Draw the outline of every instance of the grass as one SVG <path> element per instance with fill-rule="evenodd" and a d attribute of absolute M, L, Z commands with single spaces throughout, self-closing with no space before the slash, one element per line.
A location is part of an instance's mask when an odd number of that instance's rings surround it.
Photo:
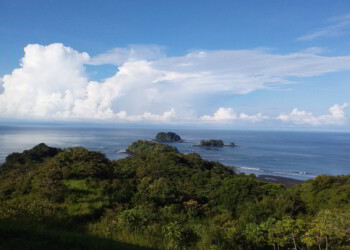
<path fill-rule="evenodd" d="M 103 190 L 97 187 L 93 188 L 89 187 L 84 180 L 64 180 L 64 184 L 68 190 L 70 194 L 68 202 L 70 203 L 68 207 L 68 214 L 73 217 L 77 216 L 80 217 L 89 216 L 94 214 L 105 207 L 109 205 L 109 201 L 108 197 L 102 194 Z"/>
<path fill-rule="evenodd" d="M 23 226 L 16 223 L 5 221 L 0 221 L 0 249 L 4 250 L 17 249 L 26 249 L 30 250 L 45 249 L 55 250 L 68 249 L 92 249 L 90 250 L 99 249 L 114 249 L 137 250 L 151 249 L 153 248 L 141 247 L 136 245 L 118 242 L 113 240 L 89 235 L 83 235 L 78 233 L 66 232 L 54 230 L 50 230 Z"/>

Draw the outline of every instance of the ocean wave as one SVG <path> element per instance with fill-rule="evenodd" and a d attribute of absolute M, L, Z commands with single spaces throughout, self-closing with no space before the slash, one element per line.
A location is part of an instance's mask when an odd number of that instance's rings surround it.
<path fill-rule="evenodd" d="M 119 154 L 123 154 L 127 153 L 127 150 L 125 149 L 121 150 L 119 150 L 115 153 Z"/>
<path fill-rule="evenodd" d="M 245 170 L 255 171 L 264 172 L 264 170 L 259 168 L 245 167 L 237 167 L 237 168 Z"/>
<path fill-rule="evenodd" d="M 314 174 L 309 172 L 303 171 L 290 172 L 276 171 L 265 169 L 250 167 L 236 167 L 238 171 L 245 172 L 245 171 L 250 172 L 262 172 L 265 174 L 269 174 L 278 176 L 282 176 L 286 177 L 291 176 L 303 176 L 303 178 L 314 178 L 317 176 Z"/>
<path fill-rule="evenodd" d="M 306 176 L 311 178 L 315 178 L 317 176 L 310 173 L 301 171 L 299 172 L 283 172 L 273 171 L 272 173 L 277 175 L 286 176 L 303 176 L 307 177 Z"/>
<path fill-rule="evenodd" d="M 309 175 L 313 173 L 301 171 L 296 171 L 298 172 L 291 172 L 293 173 L 303 175 Z"/>

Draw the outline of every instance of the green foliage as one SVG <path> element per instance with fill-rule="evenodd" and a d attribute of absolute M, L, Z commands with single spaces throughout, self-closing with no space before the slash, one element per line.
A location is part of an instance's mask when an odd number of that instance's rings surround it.
<path fill-rule="evenodd" d="M 113 170 L 108 159 L 102 153 L 90 151 L 84 148 L 80 147 L 76 147 L 74 148 L 69 148 L 64 150 L 54 157 L 54 163 L 61 169 L 63 174 L 65 178 L 76 179 L 83 179 L 88 177 L 92 177 L 102 179 L 109 179 L 113 177 Z"/>
<path fill-rule="evenodd" d="M 301 238 L 305 232 L 306 223 L 303 220 L 299 219 L 294 219 L 290 217 L 286 217 L 282 220 L 278 222 L 278 227 L 282 228 L 282 233 L 287 237 L 286 240 L 288 242 L 292 241 L 295 250 L 300 246 L 301 242 Z"/>
<path fill-rule="evenodd" d="M 103 154 L 78 147 L 61 150 L 50 148 L 43 144 L 8 158 L 7 162 L 1 166 L 0 177 L 0 230 L 4 230 L 4 225 L 15 224 L 29 232 L 28 228 L 40 228 L 42 237 L 53 244 L 50 232 L 61 230 L 82 232 L 88 237 L 106 237 L 118 241 L 165 249 L 268 249 L 274 248 L 293 249 L 317 248 L 344 249 L 349 245 L 350 212 L 350 176 L 321 176 L 296 186 L 287 188 L 279 184 L 268 183 L 258 180 L 255 175 L 236 174 L 234 168 L 226 167 L 219 163 L 204 160 L 197 154 L 180 154 L 175 147 L 147 141 L 136 141 L 128 148 L 134 155 L 117 161 L 110 161 Z M 80 235 L 78 239 L 60 243 L 63 248 L 76 247 L 79 243 L 85 249 L 90 248 L 79 241 Z"/>
<path fill-rule="evenodd" d="M 75 232 L 70 232 L 59 230 L 53 230 L 43 229 L 39 227 L 27 226 L 22 224 L 14 223 L 13 221 L 9 222 L 0 221 L 0 249 L 5 250 L 14 249 L 12 250 L 23 249 L 29 250 L 48 249 L 54 250 L 71 249 L 85 249 L 98 250 L 102 249 L 109 250 L 115 249 L 132 250 L 141 250 L 154 249 L 152 248 L 142 247 L 132 244 L 128 244 L 105 238 Z"/>
<path fill-rule="evenodd" d="M 191 247 L 197 240 L 197 236 L 193 231 L 192 229 L 183 225 L 176 221 L 168 223 L 162 228 L 162 234 L 164 238 L 166 243 L 165 244 L 166 249 L 184 249 L 191 248 Z"/>
<path fill-rule="evenodd" d="M 200 146 L 207 147 L 222 147 L 224 146 L 224 142 L 221 140 L 201 140 L 200 142 Z"/>
<path fill-rule="evenodd" d="M 70 219 L 65 208 L 63 207 L 57 206 L 49 202 L 41 200 L 13 200 L 11 201 L 3 202 L 0 207 L 0 221 L 18 221 L 27 224 L 45 224 L 51 226 L 60 227 L 69 224 Z"/>
<path fill-rule="evenodd" d="M 141 140 L 137 140 L 139 141 L 134 142 L 128 147 L 128 151 L 135 154 L 143 154 L 158 153 L 171 152 L 178 153 L 178 150 L 174 147 L 167 145 L 162 144 L 148 141 Z"/>
<path fill-rule="evenodd" d="M 115 221 L 114 230 L 118 230 L 121 231 L 126 230 L 132 232 L 139 231 L 137 232 L 142 232 L 147 230 L 153 223 L 153 222 L 157 222 L 158 218 L 158 217 L 154 208 L 150 205 L 140 205 L 142 206 L 138 206 L 131 209 L 124 210 L 117 214 L 116 213 Z"/>
<path fill-rule="evenodd" d="M 346 244 L 350 244 L 350 214 L 349 210 L 343 211 L 336 209 L 331 210 L 325 209 L 326 210 L 321 210 L 309 225 L 309 229 L 308 230 L 303 238 L 303 242 L 304 242 L 309 246 L 318 245 L 319 249 L 323 244 L 326 249 L 333 244 L 338 241 Z"/>
<path fill-rule="evenodd" d="M 10 167 L 19 164 L 27 164 L 41 162 L 46 158 L 49 158 L 54 156 L 58 154 L 61 150 L 56 148 L 50 147 L 43 143 L 41 143 L 29 150 L 26 150 L 21 153 L 13 153 L 7 156 L 6 159 L 5 164 L 3 164 L 3 167 Z"/>
<path fill-rule="evenodd" d="M 307 181 L 302 187 L 302 192 L 300 196 L 303 201 L 307 204 L 306 207 L 309 213 L 315 214 L 321 209 L 328 209 L 345 207 L 349 204 L 350 196 L 350 175 L 344 176 L 326 176 L 322 175 L 315 178 L 315 180 Z"/>
<path fill-rule="evenodd" d="M 155 140 L 158 142 L 177 142 L 182 141 L 180 136 L 173 132 L 166 132 L 168 133 L 163 132 L 160 132 L 156 135 Z"/>
<path fill-rule="evenodd" d="M 66 194 L 65 205 L 67 206 L 67 210 L 70 216 L 75 219 L 88 218 L 93 218 L 100 215 L 103 209 L 110 206 L 111 202 L 110 194 L 105 192 L 105 188 L 110 185 L 108 181 L 93 180 L 89 182 L 85 180 L 70 180 L 64 180 L 63 183 L 66 189 Z"/>
<path fill-rule="evenodd" d="M 293 246 L 294 250 L 301 246 L 301 237 L 305 230 L 305 224 L 302 220 L 298 219 L 296 220 L 290 217 L 285 217 L 281 220 L 277 220 L 270 216 L 267 220 L 259 224 L 249 224 L 245 227 L 244 234 L 247 239 L 257 246 L 269 245 L 278 248 L 286 246 Z"/>
<path fill-rule="evenodd" d="M 266 244 L 266 234 L 259 225 L 252 223 L 249 224 L 248 223 L 243 233 L 246 239 L 250 242 L 256 246 L 262 246 Z"/>
<path fill-rule="evenodd" d="M 201 224 L 197 230 L 202 239 L 199 243 L 200 248 L 204 248 L 207 246 L 211 246 L 211 248 L 220 249 L 232 249 L 237 248 L 240 244 L 240 231 L 238 227 L 239 226 L 237 222 L 233 217 L 229 211 L 223 210 L 211 218 L 206 225 Z"/>

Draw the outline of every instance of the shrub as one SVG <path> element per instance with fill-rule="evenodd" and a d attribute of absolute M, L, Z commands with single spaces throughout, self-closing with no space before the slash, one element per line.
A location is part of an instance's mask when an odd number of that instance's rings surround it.
<path fill-rule="evenodd" d="M 165 240 L 165 244 L 167 249 L 183 249 L 190 248 L 198 239 L 198 237 L 191 228 L 187 227 L 184 226 L 176 221 L 175 221 L 163 226 L 162 231 Z"/>

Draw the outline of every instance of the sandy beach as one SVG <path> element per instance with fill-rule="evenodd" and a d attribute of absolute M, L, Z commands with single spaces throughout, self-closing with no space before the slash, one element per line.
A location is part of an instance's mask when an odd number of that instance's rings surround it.
<path fill-rule="evenodd" d="M 288 187 L 291 186 L 299 184 L 304 182 L 304 181 L 291 178 L 282 177 L 278 176 L 268 175 L 260 175 L 256 177 L 259 179 L 267 182 L 278 183 L 282 184 Z"/>

